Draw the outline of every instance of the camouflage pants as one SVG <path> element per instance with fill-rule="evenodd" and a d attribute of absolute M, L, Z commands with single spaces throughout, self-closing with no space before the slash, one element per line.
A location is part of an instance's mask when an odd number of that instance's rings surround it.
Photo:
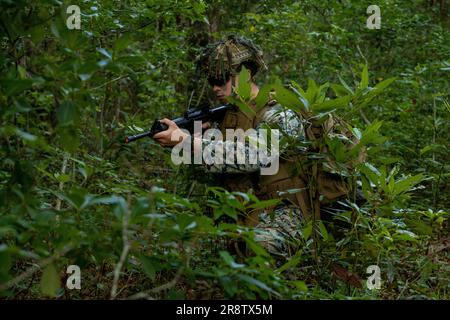
<path fill-rule="evenodd" d="M 286 258 L 294 254 L 293 250 L 301 235 L 300 230 L 302 218 L 301 210 L 295 206 L 287 204 L 276 208 L 271 212 L 264 211 L 259 217 L 259 223 L 254 227 L 255 236 L 255 240 L 271 254 L 278 257 L 284 257 Z"/>

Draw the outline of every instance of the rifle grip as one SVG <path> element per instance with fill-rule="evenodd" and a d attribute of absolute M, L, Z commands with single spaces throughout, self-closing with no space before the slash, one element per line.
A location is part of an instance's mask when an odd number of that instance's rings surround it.
<path fill-rule="evenodd" d="M 168 129 L 168 127 L 167 125 L 163 123 L 156 119 L 152 126 L 151 131 L 152 132 L 152 136 L 157 133 L 164 131 Z"/>

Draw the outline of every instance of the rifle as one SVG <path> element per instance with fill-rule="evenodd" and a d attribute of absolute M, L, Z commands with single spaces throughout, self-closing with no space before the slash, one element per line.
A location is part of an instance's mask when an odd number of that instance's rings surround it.
<path fill-rule="evenodd" d="M 190 132 L 193 132 L 194 126 L 194 121 L 201 121 L 205 120 L 218 121 L 222 119 L 225 115 L 226 111 L 234 108 L 234 105 L 220 105 L 216 107 L 210 109 L 208 105 L 201 108 L 188 110 L 183 116 L 176 118 L 172 120 L 176 123 L 178 127 L 186 129 Z M 158 120 L 155 120 L 150 130 L 146 132 L 126 137 L 124 142 L 127 143 L 146 137 L 153 137 L 157 133 L 167 130 L 168 126 Z"/>

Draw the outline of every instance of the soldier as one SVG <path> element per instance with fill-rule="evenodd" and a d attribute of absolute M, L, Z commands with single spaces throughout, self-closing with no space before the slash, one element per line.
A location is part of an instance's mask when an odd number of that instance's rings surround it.
<path fill-rule="evenodd" d="M 281 198 L 281 203 L 271 210 L 249 212 L 245 217 L 240 217 L 238 222 L 245 225 L 255 227 L 256 241 L 265 247 L 267 251 L 276 256 L 290 257 L 290 249 L 299 237 L 300 223 L 301 217 L 311 215 L 311 207 L 309 203 L 309 195 L 304 192 L 290 193 L 285 190 L 304 190 L 307 184 L 298 172 L 294 171 L 293 160 L 283 160 L 280 164 L 278 173 L 271 176 L 259 175 L 263 163 L 249 164 L 230 163 L 203 165 L 206 171 L 217 174 L 220 181 L 224 181 L 225 187 L 230 191 L 248 192 L 252 190 L 260 199 Z M 247 39 L 235 36 L 230 36 L 225 40 L 216 42 L 204 49 L 198 61 L 197 66 L 201 73 L 206 76 L 217 100 L 223 103 L 227 103 L 227 97 L 233 95 L 233 86 L 237 86 L 238 76 L 243 66 L 250 71 L 251 79 L 251 96 L 256 97 L 260 91 L 253 78 L 262 69 L 266 69 L 260 48 Z M 244 130 L 251 128 L 257 129 L 267 126 L 280 129 L 280 131 L 294 139 L 305 140 L 305 121 L 292 110 L 286 109 L 269 98 L 267 104 L 258 111 L 254 105 L 255 116 L 250 116 L 238 109 L 228 110 L 221 122 L 217 124 L 225 137 L 225 129 L 233 129 L 240 128 Z M 245 154 L 249 155 L 249 145 L 233 141 L 207 140 L 200 137 L 195 137 L 194 150 L 196 145 L 202 145 L 202 151 L 205 147 L 221 144 L 226 154 L 240 148 L 244 149 Z M 184 133 L 176 132 L 182 138 L 178 141 L 172 141 L 171 137 L 175 131 L 180 130 L 174 122 L 164 118 L 162 122 L 168 125 L 168 129 L 152 137 L 163 146 L 172 146 L 189 137 Z"/>

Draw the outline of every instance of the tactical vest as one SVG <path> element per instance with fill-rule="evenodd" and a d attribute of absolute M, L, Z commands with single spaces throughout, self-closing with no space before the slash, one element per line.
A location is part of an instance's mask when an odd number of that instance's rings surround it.
<path fill-rule="evenodd" d="M 252 173 L 234 174 L 224 174 L 223 177 L 224 186 L 230 191 L 248 192 L 252 189 L 258 198 L 263 200 L 276 198 L 286 200 L 300 207 L 303 215 L 307 218 L 314 216 L 318 218 L 319 212 L 313 208 L 313 202 L 320 199 L 312 199 L 310 195 L 322 196 L 324 202 L 330 202 L 348 193 L 346 186 L 338 177 L 321 171 L 316 174 L 318 192 L 311 192 L 312 185 L 310 179 L 303 172 L 299 172 L 297 164 L 300 163 L 302 155 L 287 158 L 280 158 L 278 174 L 272 175 L 262 175 L 258 172 Z M 256 127 L 259 122 L 266 111 L 275 105 L 276 101 L 269 101 L 264 107 L 257 111 L 255 106 L 251 106 L 255 113 L 253 116 L 249 116 L 238 109 L 228 110 L 218 127 L 225 138 L 225 129 L 235 129 L 239 128 L 245 130 Z M 259 215 L 262 210 L 253 210 L 244 217 L 239 218 L 238 223 L 254 226 L 259 222 Z"/>
<path fill-rule="evenodd" d="M 226 135 L 226 129 L 241 129 L 245 131 L 251 128 L 255 128 L 259 122 L 260 118 L 269 107 L 273 105 L 269 103 L 258 112 L 256 112 L 256 106 L 251 106 L 255 114 L 250 116 L 246 114 L 237 108 L 227 111 L 223 119 L 219 124 L 219 128 L 225 138 Z M 222 180 L 226 188 L 230 191 L 248 192 L 252 188 L 255 192 L 258 188 L 259 180 L 259 171 L 254 173 L 242 173 L 224 174 Z"/>

